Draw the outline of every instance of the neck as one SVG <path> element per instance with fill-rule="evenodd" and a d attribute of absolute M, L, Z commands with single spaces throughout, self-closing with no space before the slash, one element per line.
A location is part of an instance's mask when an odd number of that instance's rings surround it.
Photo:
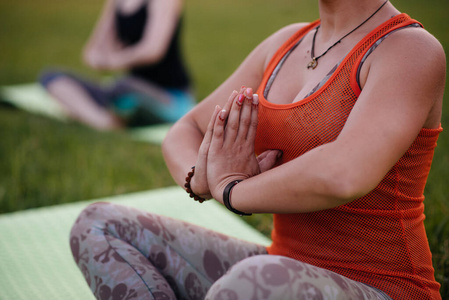
<path fill-rule="evenodd" d="M 319 9 L 321 22 L 320 33 L 322 41 L 331 41 L 339 38 L 360 24 L 381 6 L 386 0 L 319 0 Z M 392 14 L 392 10 L 394 10 L 398 13 L 390 3 L 387 3 L 376 15 L 371 22 L 375 19 L 385 18 L 385 14 Z"/>

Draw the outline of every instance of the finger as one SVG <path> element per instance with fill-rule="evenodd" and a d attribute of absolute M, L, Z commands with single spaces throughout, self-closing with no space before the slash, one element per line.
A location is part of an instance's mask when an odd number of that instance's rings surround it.
<path fill-rule="evenodd" d="M 253 94 L 253 90 L 250 88 L 248 88 L 244 91 L 245 99 L 241 108 L 240 113 L 240 117 L 238 133 L 237 138 L 238 140 L 243 142 L 246 141 L 249 128 L 251 126 L 252 118 L 252 110 Z"/>
<path fill-rule="evenodd" d="M 282 154 L 282 151 L 278 150 L 268 150 L 259 155 L 257 159 L 258 160 L 260 172 L 262 173 L 274 167 L 277 161 L 281 158 Z"/>
<path fill-rule="evenodd" d="M 206 159 L 212 138 L 215 120 L 216 120 L 221 108 L 217 105 L 212 115 L 202 142 L 200 146 L 199 152 L 199 156 L 204 156 Z"/>
<path fill-rule="evenodd" d="M 231 110 L 232 104 L 236 96 L 238 96 L 238 93 L 235 89 L 231 94 L 226 103 L 223 109 L 229 112 Z M 225 120 L 225 122 L 224 126 L 226 127 L 228 120 Z M 225 133 L 226 135 L 226 132 Z"/>
<path fill-rule="evenodd" d="M 268 154 L 272 151 L 274 150 L 267 150 L 265 151 L 256 157 L 256 158 L 259 164 L 263 159 L 265 159 Z"/>
<path fill-rule="evenodd" d="M 234 142 L 237 135 L 238 134 L 240 118 L 240 111 L 242 107 L 244 100 L 244 96 L 240 91 L 239 93 L 235 95 L 235 96 L 230 103 L 229 116 L 226 125 L 226 140 L 230 142 Z"/>
<path fill-rule="evenodd" d="M 211 143 L 211 148 L 214 147 L 219 149 L 222 148 L 224 141 L 224 129 L 225 123 L 228 117 L 228 113 L 225 109 L 221 109 L 223 110 L 220 110 L 215 119 Z"/>
<path fill-rule="evenodd" d="M 240 93 L 235 90 L 231 93 L 231 94 L 226 103 L 224 107 L 222 108 L 226 110 L 226 111 L 230 111 L 230 109 L 232 105 L 233 101 L 235 98 L 235 97 Z"/>
<path fill-rule="evenodd" d="M 247 87 L 243 85 L 243 87 L 242 85 L 239 91 L 240 94 L 244 94 L 244 93 L 247 88 Z"/>
<path fill-rule="evenodd" d="M 221 108 L 217 105 L 212 115 L 207 128 L 198 152 L 198 157 L 195 166 L 195 175 L 191 180 L 191 189 L 194 190 L 196 194 L 204 198 L 208 198 L 209 192 L 207 186 L 207 158 L 212 138 L 214 123 Z"/>
<path fill-rule="evenodd" d="M 246 139 L 253 144 L 255 140 L 257 131 L 258 118 L 259 100 L 259 96 L 256 94 L 254 94 L 252 99 L 251 106 L 252 106 L 250 122 L 249 121 L 249 126 Z"/>

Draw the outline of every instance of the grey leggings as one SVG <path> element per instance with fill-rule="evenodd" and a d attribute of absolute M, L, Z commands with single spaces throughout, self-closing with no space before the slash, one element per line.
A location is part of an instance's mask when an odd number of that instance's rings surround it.
<path fill-rule="evenodd" d="M 73 256 L 93 293 L 99 299 L 221 299 L 240 300 L 259 299 L 391 299 L 382 292 L 359 282 L 354 281 L 332 272 L 285 257 L 267 254 L 265 247 L 237 239 L 191 224 L 127 207 L 101 202 L 88 206 L 79 216 L 71 231 L 70 244 Z"/>

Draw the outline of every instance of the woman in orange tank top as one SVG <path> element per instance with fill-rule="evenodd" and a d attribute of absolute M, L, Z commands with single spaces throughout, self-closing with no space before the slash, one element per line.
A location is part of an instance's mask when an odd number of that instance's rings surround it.
<path fill-rule="evenodd" d="M 213 198 L 237 214 L 274 213 L 273 243 L 268 247 L 251 244 L 151 214 L 113 205 L 99 204 L 86 208 L 74 226 L 71 237 L 72 252 L 92 289 L 100 296 L 99 274 L 109 274 L 101 282 L 142 295 L 149 291 L 154 299 L 186 298 L 195 299 L 440 299 L 439 285 L 435 280 L 423 222 L 423 192 L 439 132 L 445 77 L 445 55 L 440 43 L 417 22 L 384 0 L 319 0 L 320 21 L 292 24 L 279 30 L 256 47 L 235 72 L 210 95 L 174 125 L 163 143 L 163 151 L 168 167 L 177 183 L 185 187 L 190 196 L 201 202 Z M 131 283 L 131 270 L 120 271 L 116 268 L 145 264 Z M 124 247 L 119 259 L 109 254 L 117 247 Z M 189 248 L 181 241 L 186 236 L 194 240 Z"/>
<path fill-rule="evenodd" d="M 395 299 L 439 299 L 439 285 L 434 279 L 430 253 L 423 225 L 423 192 L 440 127 L 440 120 L 445 77 L 445 56 L 440 44 L 414 20 L 396 10 L 392 4 L 382 1 L 320 0 L 320 21 L 310 24 L 296 24 L 285 27 L 266 40 L 253 51 L 232 76 L 174 127 L 164 143 L 164 152 L 170 170 L 179 184 L 184 183 L 184 174 L 190 165 L 196 165 L 195 174 L 190 182 L 192 192 L 204 198 L 213 198 L 222 203 L 231 193 L 223 193 L 226 187 L 232 188 L 231 209 L 247 213 L 274 213 L 273 243 L 267 253 L 293 258 L 381 289 Z M 242 85 L 257 88 L 258 106 L 245 101 L 239 106 L 241 94 L 255 103 L 250 90 L 234 92 L 226 103 L 226 93 Z M 206 116 L 219 104 L 209 124 Z M 174 154 L 179 147 L 186 149 L 181 156 Z M 377 12 L 364 24 L 372 12 Z"/>

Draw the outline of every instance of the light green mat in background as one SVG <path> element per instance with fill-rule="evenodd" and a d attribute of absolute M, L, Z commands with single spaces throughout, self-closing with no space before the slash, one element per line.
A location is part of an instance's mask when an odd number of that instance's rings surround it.
<path fill-rule="evenodd" d="M 18 108 L 28 112 L 41 115 L 61 121 L 65 121 L 68 119 L 57 102 L 38 83 L 29 83 L 27 84 L 23 84 L 0 87 L 0 100 L 8 103 Z M 150 126 L 142 127 L 129 130 L 131 137 L 136 140 L 160 145 L 166 135 L 172 124 L 160 124 Z"/>
<path fill-rule="evenodd" d="M 7 300 L 51 300 L 94 299 L 81 274 L 72 258 L 69 245 L 69 235 L 70 229 L 80 211 L 92 201 L 61 205 L 0 215 L 0 300 Z M 149 191 L 100 199 L 96 201 L 109 201 L 184 220 L 193 223 L 236 237 L 261 244 L 268 245 L 270 241 L 243 221 L 240 217 L 229 212 L 221 205 L 213 200 L 200 204 L 190 199 L 183 189 L 178 186 Z"/>
<path fill-rule="evenodd" d="M 67 119 L 64 113 L 55 100 L 37 83 L 28 83 L 30 84 L 25 84 L 6 86 L 0 87 L 0 97 L 2 101 L 7 102 L 16 107 L 29 112 L 38 114 L 63 121 Z"/>

